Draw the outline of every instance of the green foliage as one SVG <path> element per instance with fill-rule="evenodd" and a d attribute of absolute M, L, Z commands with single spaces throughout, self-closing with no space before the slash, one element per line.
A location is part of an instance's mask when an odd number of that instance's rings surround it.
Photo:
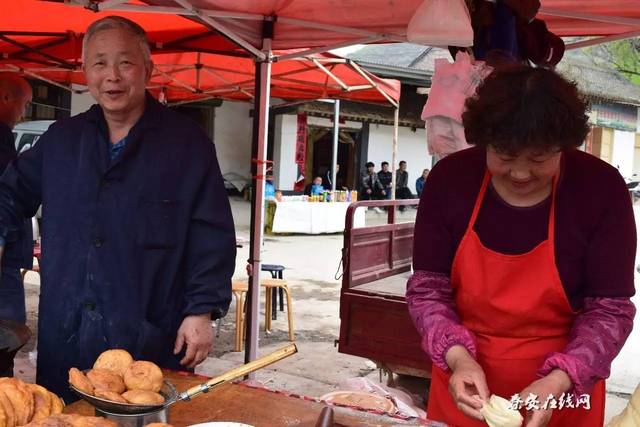
<path fill-rule="evenodd" d="M 640 38 L 626 39 L 597 46 L 589 50 L 594 54 L 604 61 L 608 62 L 623 75 L 635 84 L 640 85 Z"/>

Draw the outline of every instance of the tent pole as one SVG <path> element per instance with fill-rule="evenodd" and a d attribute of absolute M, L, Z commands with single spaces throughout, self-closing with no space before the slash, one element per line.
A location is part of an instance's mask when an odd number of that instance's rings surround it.
<path fill-rule="evenodd" d="M 392 178 L 391 199 L 395 201 L 396 195 L 396 183 L 397 153 L 398 137 L 399 115 L 399 107 L 394 108 L 394 129 L 393 133 L 392 154 Z"/>
<path fill-rule="evenodd" d="M 609 36 L 595 38 L 565 45 L 565 49 L 568 50 L 582 48 L 611 42 L 621 40 L 638 37 L 640 36 L 640 30 L 637 30 Z"/>
<path fill-rule="evenodd" d="M 251 220 L 250 253 L 249 263 L 252 267 L 252 274 L 249 278 L 249 284 L 247 297 L 248 305 L 246 323 L 246 338 L 245 362 L 256 360 L 258 352 L 261 260 L 261 250 L 264 222 L 264 201 L 266 166 L 269 110 L 271 62 L 271 42 L 273 35 L 273 21 L 264 20 L 263 55 L 268 59 L 256 62 L 256 70 L 254 108 L 252 154 L 252 178 L 253 184 Z M 254 377 L 250 373 L 249 378 Z"/>
<path fill-rule="evenodd" d="M 332 157 L 331 170 L 331 190 L 334 195 L 336 190 L 337 168 L 338 145 L 339 141 L 339 124 L 340 104 L 340 100 L 336 99 L 334 102 L 334 114 L 333 137 Z"/>

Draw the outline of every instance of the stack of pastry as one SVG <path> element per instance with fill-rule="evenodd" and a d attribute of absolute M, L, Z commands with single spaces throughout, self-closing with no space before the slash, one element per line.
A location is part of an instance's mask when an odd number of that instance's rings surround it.
<path fill-rule="evenodd" d="M 52 414 L 57 414 L 61 413 L 64 405 L 60 398 L 43 387 L 36 384 L 29 384 L 14 378 L 0 378 L 0 427 L 13 427 L 26 425 L 33 421 L 38 421 L 47 417 Z"/>
<path fill-rule="evenodd" d="M 607 425 L 607 427 L 640 427 L 640 385 L 638 385 L 635 390 L 628 403 L 626 408 L 619 414 L 612 419 Z"/>
<path fill-rule="evenodd" d="M 135 361 L 127 351 L 119 349 L 104 351 L 94 363 L 93 369 L 85 374 L 76 368 L 70 368 L 69 373 L 69 383 L 83 393 L 116 403 L 146 405 L 156 405 L 165 403 L 165 398 L 159 393 L 163 384 L 163 375 L 161 369 L 152 362 L 144 361 Z"/>

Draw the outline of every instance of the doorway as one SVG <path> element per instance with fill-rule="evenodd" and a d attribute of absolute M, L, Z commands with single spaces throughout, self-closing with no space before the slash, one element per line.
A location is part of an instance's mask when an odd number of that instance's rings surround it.
<path fill-rule="evenodd" d="M 309 126 L 308 145 L 308 152 L 306 168 L 306 183 L 311 182 L 315 176 L 321 176 L 324 184 L 326 181 L 326 176 L 331 166 L 332 158 L 333 136 L 333 129 L 323 127 Z M 336 188 L 346 187 L 351 188 L 355 188 L 354 172 L 356 170 L 355 159 L 355 155 L 357 148 L 359 130 L 341 129 L 339 133 L 339 140 L 337 158 L 337 163 L 341 166 L 337 177 Z"/>

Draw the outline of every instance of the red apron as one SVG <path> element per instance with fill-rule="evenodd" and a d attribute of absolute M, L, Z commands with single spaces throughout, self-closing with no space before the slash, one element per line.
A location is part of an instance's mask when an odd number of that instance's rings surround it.
<path fill-rule="evenodd" d="M 490 392 L 508 399 L 538 378 L 536 373 L 550 352 L 562 351 L 566 344 L 576 314 L 567 300 L 555 262 L 554 237 L 556 187 L 554 181 L 547 239 L 527 253 L 516 255 L 498 253 L 484 246 L 473 228 L 491 176 L 487 170 L 465 234 L 457 250 L 452 267 L 451 280 L 455 293 L 455 303 L 463 325 L 473 332 L 477 339 L 477 360 L 484 370 Z M 468 418 L 457 408 L 448 390 L 449 374 L 433 365 L 427 414 L 428 418 L 459 427 L 486 427 L 485 423 Z M 604 421 L 605 385 L 601 379 L 591 392 L 591 409 L 569 409 L 555 410 L 548 427 L 574 426 L 587 427 L 601 427 Z M 547 397 L 538 396 L 542 405 Z"/>

